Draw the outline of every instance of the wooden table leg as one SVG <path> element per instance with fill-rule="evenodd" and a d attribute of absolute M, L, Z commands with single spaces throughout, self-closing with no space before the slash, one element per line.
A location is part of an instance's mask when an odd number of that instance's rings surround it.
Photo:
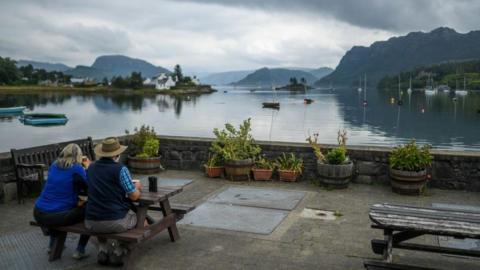
<path fill-rule="evenodd" d="M 49 256 L 49 261 L 53 261 L 57 259 L 61 258 L 66 238 L 67 233 L 65 232 L 56 232 L 55 235 L 55 239 L 53 249 L 51 252 Z"/>
<path fill-rule="evenodd" d="M 128 252 L 124 259 L 124 262 L 123 269 L 127 270 L 131 270 L 135 269 L 134 267 L 134 263 L 136 259 L 137 250 L 137 245 L 135 244 L 131 244 L 128 248 Z"/>
<path fill-rule="evenodd" d="M 391 263 L 393 258 L 392 253 L 393 235 L 393 231 L 390 229 L 385 229 L 384 232 L 384 239 L 386 242 L 386 244 L 383 255 L 383 260 L 389 263 Z"/>
<path fill-rule="evenodd" d="M 147 215 L 148 205 L 146 206 L 139 206 L 137 207 L 137 211 L 136 215 L 137 217 L 137 221 L 136 228 L 144 228 L 144 223 Z"/>
<path fill-rule="evenodd" d="M 174 224 L 168 227 L 168 230 L 171 241 L 174 242 L 180 238 L 178 230 L 176 226 L 176 222 L 175 220 Z M 162 211 L 163 216 L 165 217 L 169 215 L 173 214 L 171 208 L 168 198 L 167 200 L 161 201 L 160 204 Z"/>

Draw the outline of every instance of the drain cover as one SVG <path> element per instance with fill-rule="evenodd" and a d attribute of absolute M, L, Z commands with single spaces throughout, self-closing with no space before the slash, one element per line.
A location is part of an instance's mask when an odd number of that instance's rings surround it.
<path fill-rule="evenodd" d="M 334 211 L 323 210 L 319 209 L 309 208 L 304 208 L 300 216 L 304 218 L 316 219 L 329 221 L 334 220 L 337 218 Z"/>

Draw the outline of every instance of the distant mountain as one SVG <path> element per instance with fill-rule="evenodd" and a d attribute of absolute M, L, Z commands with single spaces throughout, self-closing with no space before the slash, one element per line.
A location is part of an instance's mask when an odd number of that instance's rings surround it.
<path fill-rule="evenodd" d="M 203 83 L 215 85 L 227 85 L 240 80 L 244 78 L 249 74 L 253 72 L 253 70 L 245 70 L 241 71 L 232 71 L 209 74 L 208 76 L 200 77 L 200 81 Z"/>
<path fill-rule="evenodd" d="M 293 70 L 281 68 L 274 68 L 270 69 L 265 67 L 257 70 L 252 73 L 247 75 L 246 77 L 234 83 L 234 85 L 251 86 L 279 86 L 288 85 L 290 78 L 295 77 L 299 80 L 302 78 L 306 78 L 307 84 L 312 84 L 319 79 L 310 73 L 305 71 L 297 70 Z"/>
<path fill-rule="evenodd" d="M 371 84 L 376 84 L 383 77 L 387 75 L 392 75 L 405 70 L 414 68 L 418 66 L 434 64 L 449 61 L 454 61 L 480 58 L 480 31 L 474 31 L 464 34 L 458 33 L 452 29 L 444 27 L 440 27 L 428 33 L 420 32 L 412 32 L 405 36 L 391 38 L 386 41 L 375 42 L 370 47 L 356 46 L 349 50 L 341 60 L 334 72 L 318 81 L 316 85 L 326 84 L 333 82 L 336 86 L 337 84 L 348 85 L 357 84 L 360 76 L 367 74 L 367 81 Z"/>
<path fill-rule="evenodd" d="M 69 69 L 71 69 L 71 67 L 61 63 L 53 63 L 43 62 L 28 60 L 18 60 L 16 64 L 18 68 L 19 67 L 23 66 L 32 65 L 34 69 L 43 69 L 49 72 L 52 71 L 58 71 L 63 72 Z"/>
<path fill-rule="evenodd" d="M 334 71 L 332 68 L 326 67 L 319 67 L 321 68 L 310 70 L 311 71 L 307 71 L 316 77 L 316 78 L 320 79 L 330 74 Z"/>
<path fill-rule="evenodd" d="M 120 76 L 124 77 L 129 75 L 133 72 L 141 72 L 143 77 L 151 77 L 163 73 L 170 73 L 169 70 L 159 66 L 155 66 L 149 62 L 139 59 L 132 58 L 121 55 L 106 55 L 97 57 L 94 63 L 90 67 L 86 66 L 78 66 L 72 69 L 65 71 L 66 74 L 76 77 L 88 77 L 100 80 L 105 77 L 111 78 L 114 76 Z"/>

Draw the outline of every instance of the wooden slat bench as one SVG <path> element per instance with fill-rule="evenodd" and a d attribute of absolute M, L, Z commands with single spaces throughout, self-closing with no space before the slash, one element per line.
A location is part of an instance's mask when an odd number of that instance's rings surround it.
<path fill-rule="evenodd" d="M 397 264 L 388 263 L 377 261 L 365 261 L 364 263 L 364 267 L 368 270 L 437 270 L 432 268 L 427 268 L 414 266 Z"/>
<path fill-rule="evenodd" d="M 95 155 L 93 149 L 92 137 L 89 137 L 85 139 L 77 140 L 42 146 L 20 149 L 11 149 L 11 154 L 14 165 L 17 188 L 17 199 L 19 203 L 24 202 L 23 198 L 23 183 L 28 181 L 39 182 L 43 185 L 48 168 L 58 156 L 63 148 L 70 143 L 74 143 L 80 146 L 84 155 L 88 157 L 91 160 L 95 160 Z"/>

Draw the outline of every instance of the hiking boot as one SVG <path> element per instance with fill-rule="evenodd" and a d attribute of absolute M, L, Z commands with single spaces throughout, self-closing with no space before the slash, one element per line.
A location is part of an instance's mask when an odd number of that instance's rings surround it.
<path fill-rule="evenodd" d="M 79 251 L 76 250 L 73 254 L 72 257 L 77 260 L 80 260 L 85 258 L 89 256 L 87 253 L 83 253 Z"/>
<path fill-rule="evenodd" d="M 104 251 L 99 251 L 97 257 L 97 263 L 101 265 L 108 265 L 109 263 L 109 259 L 108 254 Z"/>

